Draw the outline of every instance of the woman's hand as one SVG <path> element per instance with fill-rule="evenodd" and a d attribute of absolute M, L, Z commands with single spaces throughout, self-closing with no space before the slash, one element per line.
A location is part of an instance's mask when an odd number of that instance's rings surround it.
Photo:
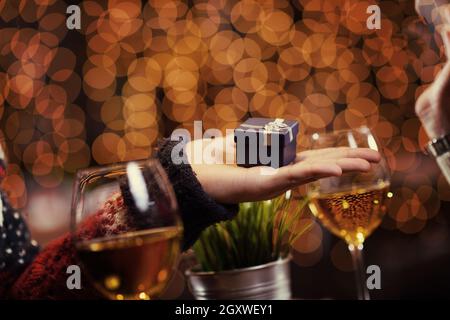
<path fill-rule="evenodd" d="M 378 152 L 370 149 L 356 148 L 332 148 L 300 152 L 293 164 L 276 169 L 265 167 L 242 168 L 232 164 L 223 164 L 226 155 L 234 154 L 234 147 L 229 136 L 228 138 L 214 138 L 215 153 L 205 161 L 194 161 L 194 149 L 203 150 L 211 145 L 211 140 L 196 140 L 188 143 L 186 147 L 187 157 L 203 188 L 209 195 L 217 201 L 224 203 L 234 203 L 269 199 L 281 194 L 294 187 L 305 184 L 324 177 L 339 176 L 347 172 L 365 172 L 371 169 L 370 163 L 379 162 L 381 158 Z"/>

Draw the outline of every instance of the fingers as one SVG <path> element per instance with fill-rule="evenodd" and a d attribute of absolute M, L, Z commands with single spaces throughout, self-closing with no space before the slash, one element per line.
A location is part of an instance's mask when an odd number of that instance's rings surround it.
<path fill-rule="evenodd" d="M 428 96 L 429 99 L 442 99 L 443 95 L 447 95 L 448 94 L 447 90 L 450 85 L 450 61 L 447 61 L 442 70 L 441 70 L 432 84 L 429 88 L 431 92 L 433 93 Z"/>
<path fill-rule="evenodd" d="M 446 25 L 441 29 L 441 37 L 443 41 L 447 58 L 448 60 L 450 57 L 450 26 Z"/>
<path fill-rule="evenodd" d="M 317 179 L 317 177 L 336 176 L 342 175 L 343 171 L 339 164 L 332 160 L 327 160 L 323 159 L 325 160 L 314 162 L 303 162 L 292 165 L 285 167 L 287 172 L 281 172 L 281 177 L 287 180 L 290 184 L 303 183 L 307 179 Z M 284 167 L 279 170 L 283 171 Z"/>
<path fill-rule="evenodd" d="M 370 163 L 366 160 L 358 158 L 340 158 L 336 159 L 322 159 L 318 160 L 301 162 L 293 165 L 290 169 L 291 169 L 290 176 L 296 180 L 299 178 L 301 179 L 306 177 L 323 176 L 339 176 L 344 173 L 353 172 L 365 172 L 370 171 L 371 167 Z"/>
<path fill-rule="evenodd" d="M 315 156 L 319 157 L 320 156 L 325 156 L 336 150 L 338 148 L 322 148 L 324 149 L 309 150 L 303 151 L 299 153 L 297 153 L 296 157 L 295 162 L 307 160 L 305 159 Z"/>
<path fill-rule="evenodd" d="M 421 95 L 418 98 L 415 105 L 415 111 L 417 115 L 421 118 L 426 112 L 429 108 L 429 96 L 431 90 L 429 86 L 425 91 L 423 91 Z"/>
<path fill-rule="evenodd" d="M 447 58 L 447 62 L 437 76 L 433 83 L 431 87 L 433 91 L 433 95 L 435 94 L 440 95 L 443 91 L 447 90 L 450 83 L 450 25 L 444 25 L 440 31 L 441 38 L 442 38 Z M 449 19 L 450 19 L 449 8 L 450 7 L 446 6 L 446 12 Z"/>
<path fill-rule="evenodd" d="M 371 165 L 369 161 L 359 158 L 349 158 L 341 157 L 343 158 L 317 159 L 303 161 L 274 170 L 272 174 L 262 174 L 261 167 L 254 167 L 246 170 L 243 178 L 248 186 L 247 197 L 253 200 L 267 199 L 277 195 L 291 188 L 304 184 L 312 182 L 319 179 L 330 177 L 340 177 L 343 173 L 354 172 L 366 172 L 371 169 Z"/>
<path fill-rule="evenodd" d="M 306 183 L 326 177 L 340 176 L 344 173 L 353 172 L 366 172 L 371 169 L 371 165 L 367 160 L 356 158 L 340 158 L 338 159 L 324 159 L 312 161 L 304 161 L 285 167 L 280 168 L 278 173 L 274 175 L 274 180 L 281 184 L 297 185 Z"/>
<path fill-rule="evenodd" d="M 357 148 L 341 147 L 336 148 L 327 148 L 314 150 L 310 150 L 299 153 L 296 158 L 296 162 L 300 161 L 304 161 L 310 159 L 328 159 L 351 158 L 358 158 L 366 160 L 375 163 L 380 161 L 381 159 L 379 152 L 368 148 Z"/>
<path fill-rule="evenodd" d="M 344 158 L 336 160 L 336 164 L 340 167 L 343 173 L 352 172 L 365 172 L 370 171 L 371 167 L 370 163 L 366 160 L 358 158 Z"/>
<path fill-rule="evenodd" d="M 272 196 L 295 186 L 308 183 L 321 178 L 336 176 L 340 176 L 342 174 L 342 170 L 339 165 L 330 160 L 313 163 L 307 162 L 302 162 L 282 167 L 277 170 L 274 175 L 260 176 L 260 181 L 258 194 L 263 195 Z M 257 169 L 255 167 L 249 170 Z"/>
<path fill-rule="evenodd" d="M 420 15 L 421 8 L 420 7 L 422 3 L 422 1 L 420 0 L 415 0 L 415 8 L 416 12 Z"/>

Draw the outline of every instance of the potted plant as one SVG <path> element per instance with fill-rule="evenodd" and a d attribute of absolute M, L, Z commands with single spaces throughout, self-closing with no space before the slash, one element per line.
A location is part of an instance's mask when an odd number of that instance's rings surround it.
<path fill-rule="evenodd" d="M 188 287 L 196 299 L 287 299 L 291 298 L 290 280 L 289 253 L 290 245 L 296 238 L 307 230 L 310 225 L 300 225 L 300 220 L 306 200 L 291 199 L 291 190 L 283 195 L 272 200 L 240 204 L 240 211 L 234 219 L 214 225 L 205 230 L 193 247 L 199 265 L 186 271 Z"/>

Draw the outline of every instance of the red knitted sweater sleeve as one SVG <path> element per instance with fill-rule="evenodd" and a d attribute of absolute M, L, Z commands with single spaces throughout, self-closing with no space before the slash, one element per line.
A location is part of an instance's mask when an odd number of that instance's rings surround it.
<path fill-rule="evenodd" d="M 78 264 L 74 245 L 72 235 L 66 234 L 48 244 L 37 256 L 13 285 L 10 293 L 10 297 L 16 299 L 95 299 L 102 298 L 86 279 L 82 279 L 82 289 L 68 289 L 66 282 L 68 277 L 67 270 L 68 266 Z M 128 224 L 130 220 L 126 218 L 127 212 L 124 206 L 122 196 L 113 195 L 105 204 L 103 208 L 85 221 L 79 229 L 79 236 L 86 240 L 119 233 L 131 228 Z"/>

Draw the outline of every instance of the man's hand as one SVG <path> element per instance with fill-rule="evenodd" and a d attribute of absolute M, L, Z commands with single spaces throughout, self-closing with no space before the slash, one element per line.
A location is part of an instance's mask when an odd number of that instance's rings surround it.
<path fill-rule="evenodd" d="M 418 116 L 421 121 L 424 128 L 430 139 L 436 138 L 450 133 L 450 62 L 447 62 L 443 69 L 431 86 L 427 88 L 420 96 L 416 103 L 415 109 Z"/>
<path fill-rule="evenodd" d="M 450 133 L 450 61 L 447 61 L 443 69 L 439 74 L 431 85 L 421 94 L 416 103 L 415 109 L 418 116 L 421 121 L 424 128 L 430 139 L 436 138 Z M 440 11 L 443 21 L 446 25 L 436 26 L 440 32 L 445 47 L 447 58 L 450 59 L 450 6 L 446 5 L 438 8 Z M 421 0 L 416 0 L 416 8 L 419 14 L 421 14 L 420 10 Z"/>

